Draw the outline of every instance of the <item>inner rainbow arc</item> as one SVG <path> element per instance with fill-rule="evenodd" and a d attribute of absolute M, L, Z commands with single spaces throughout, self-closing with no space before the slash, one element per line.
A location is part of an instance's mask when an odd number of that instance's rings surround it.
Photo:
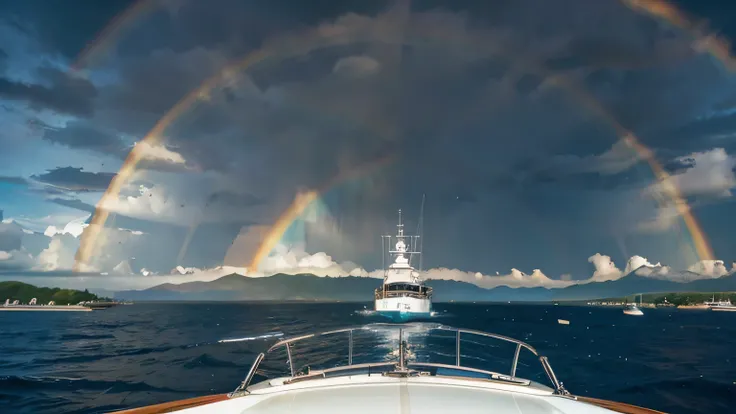
<path fill-rule="evenodd" d="M 396 160 L 397 156 L 393 154 L 389 154 L 363 164 L 356 168 L 350 168 L 343 173 L 337 175 L 327 182 L 321 189 L 298 193 L 292 203 L 283 212 L 269 229 L 253 255 L 250 261 L 246 266 L 248 271 L 257 271 L 261 262 L 266 258 L 277 245 L 290 227 L 304 212 L 312 203 L 324 194 L 342 184 L 357 179 L 364 177 L 392 163 Z"/>

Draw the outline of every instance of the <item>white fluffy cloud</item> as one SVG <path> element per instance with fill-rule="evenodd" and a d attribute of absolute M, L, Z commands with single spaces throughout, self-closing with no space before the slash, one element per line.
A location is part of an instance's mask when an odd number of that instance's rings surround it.
<path fill-rule="evenodd" d="M 684 272 L 677 272 L 659 263 L 653 264 L 641 256 L 634 256 L 629 259 L 624 270 L 619 269 L 609 256 L 597 253 L 587 259 L 594 267 L 594 271 L 590 278 L 581 280 L 572 280 L 570 275 L 563 275 L 558 278 L 550 278 L 538 269 L 534 269 L 530 275 L 514 268 L 507 274 L 486 275 L 480 272 L 465 271 L 457 269 L 439 268 L 425 270 L 421 276 L 426 280 L 452 280 L 470 283 L 488 289 L 503 286 L 515 288 L 526 287 L 560 288 L 576 284 L 617 280 L 633 272 L 639 276 L 681 282 L 687 282 L 699 279 L 719 277 L 728 274 L 722 261 L 702 261 Z M 353 276 L 383 278 L 383 270 L 368 271 L 353 263 L 337 263 L 327 254 L 323 252 L 309 254 L 300 247 L 288 248 L 280 244 L 260 265 L 258 271 L 251 271 L 245 267 L 221 266 L 211 269 L 203 269 L 178 267 L 171 272 L 177 276 L 186 276 L 186 280 L 212 280 L 225 275 L 235 273 L 250 277 L 266 277 L 277 273 L 290 274 L 310 274 L 334 277 Z"/>
<path fill-rule="evenodd" d="M 627 265 L 624 271 L 624 274 L 628 274 L 634 271 L 636 271 L 638 275 L 648 275 L 656 271 L 665 274 L 669 272 L 669 267 L 660 265 L 662 263 L 653 264 L 649 262 L 646 258 L 636 255 L 628 259 Z"/>
<path fill-rule="evenodd" d="M 157 274 L 145 269 L 136 272 L 132 264 L 136 257 L 130 257 L 127 247 L 131 243 L 138 243 L 144 234 L 121 229 L 106 228 L 101 239 L 102 253 L 86 271 L 104 273 L 91 286 L 113 289 L 143 288 L 162 283 L 180 283 L 190 281 L 210 281 L 226 275 L 235 273 L 250 277 L 266 277 L 277 273 L 292 274 L 310 274 L 333 277 L 351 276 L 381 278 L 384 274 L 382 269 L 369 271 L 352 262 L 337 262 L 326 252 L 308 253 L 302 244 L 290 246 L 279 245 L 261 262 L 258 271 L 236 266 L 219 266 L 207 269 L 177 266 L 168 274 Z M 632 272 L 638 276 L 683 282 L 707 278 L 715 278 L 730 274 L 723 261 L 715 260 L 701 261 L 690 267 L 689 271 L 678 272 L 640 256 L 631 256 L 623 270 L 619 269 L 609 256 L 597 253 L 587 258 L 595 270 L 589 279 L 573 280 L 568 274 L 552 279 L 536 268 L 529 275 L 515 268 L 507 274 L 488 275 L 478 272 L 444 268 L 429 269 L 423 272 L 423 279 L 455 280 L 474 284 L 483 288 L 506 286 L 514 288 L 529 287 L 562 288 L 573 284 L 616 280 Z M 24 248 L 8 251 L 0 251 L 0 270 L 71 271 L 79 241 L 75 231 L 63 231 L 52 233 L 47 246 L 35 257 Z M 75 219 L 63 228 L 75 229 L 82 219 Z"/>
<path fill-rule="evenodd" d="M 0 242 L 11 245 L 20 244 L 9 249 L 0 250 L 1 269 L 10 269 L 40 271 L 63 271 L 72 269 L 79 244 L 79 238 L 88 227 L 86 222 L 90 215 L 70 219 L 66 224 L 48 225 L 43 233 L 39 233 L 28 230 L 22 226 L 14 219 L 2 224 Z M 117 264 L 128 259 L 129 241 L 137 241 L 142 232 L 111 228 L 105 228 L 99 240 L 101 255 L 95 258 L 94 263 L 83 270 L 87 272 L 94 272 L 114 269 Z M 21 221 L 30 223 L 38 227 L 38 223 L 59 222 L 59 218 L 53 219 L 46 218 L 41 220 Z"/>
<path fill-rule="evenodd" d="M 135 143 L 135 148 L 139 149 L 141 154 L 141 159 L 146 160 L 167 162 L 173 164 L 185 164 L 185 160 L 182 155 L 167 148 L 161 145 L 152 145 L 144 141 Z"/>
<path fill-rule="evenodd" d="M 89 214 L 81 218 L 79 215 L 61 214 L 42 217 L 25 217 L 27 216 L 14 217 L 4 220 L 5 223 L 16 223 L 24 229 L 31 232 L 45 233 L 49 227 L 53 227 L 56 232 L 69 232 L 74 228 L 78 225 L 73 223 L 83 224 L 86 219 L 89 218 Z M 66 231 L 68 226 L 73 226 L 68 229 L 70 231 Z"/>
<path fill-rule="evenodd" d="M 722 260 L 702 260 L 697 263 L 689 268 L 688 270 L 703 276 L 708 277 L 717 278 L 728 274 L 729 272 Z"/>
<path fill-rule="evenodd" d="M 332 257 L 323 252 L 312 254 L 307 253 L 301 246 L 297 246 L 289 248 L 280 245 L 275 248 L 273 253 L 264 259 L 260 265 L 258 271 L 249 271 L 248 276 L 256 276 L 271 275 L 277 273 L 295 274 L 298 273 L 309 273 L 319 276 L 329 276 L 333 277 L 346 276 L 372 276 L 368 272 L 354 264 L 349 262 L 339 263 L 333 261 Z"/>
<path fill-rule="evenodd" d="M 48 226 L 44 232 L 47 237 L 52 237 L 57 234 L 69 234 L 75 237 L 79 237 L 87 226 L 86 222 L 91 216 L 88 215 L 74 219 L 73 219 L 63 226 L 63 228 L 58 228 L 53 225 Z"/>
<path fill-rule="evenodd" d="M 731 197 L 731 189 L 736 186 L 736 177 L 733 170 L 736 166 L 736 160 L 732 157 L 722 148 L 714 148 L 703 152 L 696 152 L 684 157 L 680 157 L 674 160 L 690 167 L 679 173 L 672 175 L 665 181 L 653 185 L 649 190 L 667 194 L 664 186 L 675 186 L 684 196 L 695 195 L 717 197 Z"/>
<path fill-rule="evenodd" d="M 74 263 L 74 257 L 76 250 L 75 246 L 78 246 L 78 242 L 72 235 L 57 235 L 50 239 L 49 247 L 43 250 L 36 259 L 35 270 L 46 271 L 53 271 L 71 269 Z"/>
<path fill-rule="evenodd" d="M 208 173 L 200 174 L 189 172 L 181 172 L 177 174 L 138 170 L 129 181 L 129 186 L 116 198 L 109 198 L 100 203 L 100 207 L 107 209 L 111 212 L 138 219 L 186 226 L 193 223 L 235 221 L 243 220 L 246 209 L 249 218 L 258 207 L 258 199 L 250 194 L 232 192 L 227 189 L 229 185 L 226 178 L 217 173 Z M 156 185 L 141 184 L 155 181 Z"/>
<path fill-rule="evenodd" d="M 620 173 L 629 169 L 641 161 L 641 156 L 635 151 L 623 139 L 616 142 L 611 148 L 600 154 L 583 156 L 573 155 L 560 155 L 552 157 L 548 160 L 548 164 L 542 166 L 543 169 L 550 169 L 558 173 L 565 175 L 569 174 L 592 173 L 597 173 L 605 175 L 610 175 Z"/>
<path fill-rule="evenodd" d="M 588 258 L 588 262 L 594 264 L 595 270 L 588 282 L 600 282 L 620 279 L 623 275 L 622 271 L 616 267 L 615 264 L 609 256 L 596 253 L 596 254 Z"/>
<path fill-rule="evenodd" d="M 33 265 L 33 256 L 22 248 L 20 250 L 4 251 L 0 250 L 0 271 L 4 271 L 21 270 L 26 269 Z"/>
<path fill-rule="evenodd" d="M 548 278 L 540 269 L 534 269 L 531 276 L 517 269 L 511 269 L 510 274 L 500 275 L 485 275 L 479 272 L 468 272 L 455 269 L 437 268 L 428 270 L 422 275 L 426 279 L 434 279 L 462 281 L 478 285 L 483 288 L 492 288 L 500 286 L 506 286 L 514 288 L 523 287 L 538 287 L 555 288 L 569 286 L 576 282 Z"/>
<path fill-rule="evenodd" d="M 731 190 L 736 186 L 736 176 L 733 171 L 736 166 L 736 160 L 732 157 L 722 148 L 714 148 L 707 151 L 693 153 L 687 156 L 675 158 L 675 162 L 688 166 L 683 171 L 670 175 L 666 180 L 655 183 L 645 189 L 644 194 L 651 196 L 658 200 L 663 201 L 655 211 L 655 215 L 650 219 L 639 222 L 638 229 L 643 232 L 654 233 L 667 231 L 677 224 L 681 216 L 680 211 L 693 208 L 682 199 L 675 204 L 669 195 L 675 188 L 683 197 L 696 196 L 714 199 L 732 196 Z"/>

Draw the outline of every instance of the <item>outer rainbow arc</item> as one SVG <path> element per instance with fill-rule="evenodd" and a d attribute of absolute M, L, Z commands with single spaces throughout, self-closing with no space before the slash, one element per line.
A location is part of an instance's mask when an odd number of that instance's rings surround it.
<path fill-rule="evenodd" d="M 266 258 L 281 239 L 291 225 L 304 211 L 313 202 L 323 194 L 336 186 L 355 178 L 363 176 L 384 166 L 394 161 L 397 156 L 390 154 L 367 163 L 357 168 L 348 170 L 345 174 L 339 174 L 329 181 L 319 190 L 313 190 L 297 194 L 294 201 L 279 217 L 271 227 L 256 251 L 247 267 L 248 271 L 256 271 L 262 260 Z"/>
<path fill-rule="evenodd" d="M 631 148 L 645 160 L 666 194 L 671 198 L 691 235 L 696 252 L 700 259 L 712 259 L 714 254 L 702 228 L 675 184 L 671 181 L 670 176 L 656 159 L 653 152 L 639 140 L 635 134 L 621 125 L 593 96 L 565 82 L 561 82 L 576 97 L 580 99 L 611 125 L 616 131 L 625 144 Z M 270 252 L 291 224 L 317 196 L 313 191 L 296 199 L 277 221 L 257 251 L 247 269 L 256 269 L 259 264 Z M 633 8 L 641 8 L 657 16 L 662 17 L 679 27 L 693 32 L 693 26 L 682 12 L 662 0 L 622 0 Z M 728 44 L 722 39 L 709 37 L 705 46 L 708 51 L 722 62 L 731 70 L 736 69 L 736 61 L 728 51 Z"/>
<path fill-rule="evenodd" d="M 139 0 L 117 15 L 99 32 L 94 41 L 90 42 L 79 54 L 71 66 L 71 71 L 76 72 L 81 71 L 83 67 L 87 65 L 93 56 L 103 51 L 114 39 L 114 35 L 134 23 L 135 19 L 141 16 L 147 11 L 151 10 L 157 6 L 157 0 Z"/>
<path fill-rule="evenodd" d="M 663 180 L 665 190 L 673 199 L 689 230 L 693 236 L 699 256 L 706 258 L 712 257 L 712 251 L 697 221 L 673 184 L 666 180 L 669 176 L 654 158 L 652 152 L 630 132 L 626 130 L 588 94 L 589 98 L 582 100 L 594 102 L 592 107 L 620 131 L 627 131 L 620 135 L 627 144 L 646 159 L 656 176 Z M 83 234 L 77 254 L 74 269 L 79 270 L 82 265 L 87 263 L 92 255 L 96 240 L 109 214 L 104 205 L 112 198 L 117 197 L 125 181 L 131 176 L 142 157 L 141 150 L 134 148 L 126 159 L 120 171 L 103 195 L 96 209 L 89 230 Z M 142 140 L 149 143 L 158 143 L 161 139 L 161 135 L 170 124 L 187 109 L 210 91 L 233 72 L 247 69 L 251 65 L 261 61 L 274 53 L 262 48 L 248 55 L 233 65 L 229 65 L 218 74 L 208 80 L 181 100 L 166 114 Z M 298 49 L 296 54 L 306 53 L 322 44 L 317 42 Z M 326 42 L 326 45 L 336 45 L 356 40 L 357 39 L 342 39 L 342 41 Z M 283 215 L 285 218 L 295 214 L 290 207 Z M 311 36 L 307 35 L 307 42 L 311 42 Z M 320 34 L 319 28 L 312 33 Z M 581 93 L 574 93 L 578 98 Z"/>
<path fill-rule="evenodd" d="M 562 85 L 577 98 L 586 103 L 586 106 L 593 110 L 610 124 L 617 132 L 621 140 L 647 162 L 655 177 L 662 187 L 663 192 L 667 194 L 676 207 L 678 214 L 682 217 L 691 236 L 698 256 L 701 260 L 714 259 L 714 254 L 705 234 L 679 189 L 672 181 L 670 176 L 656 159 L 653 151 L 642 143 L 634 133 L 623 126 L 592 96 L 583 90 L 574 86 L 560 77 L 554 77 L 555 82 Z"/>
<path fill-rule="evenodd" d="M 718 60 L 730 71 L 736 71 L 736 58 L 730 53 L 730 43 L 725 39 L 714 34 L 705 32 L 703 23 L 694 23 L 691 18 L 686 14 L 666 0 L 622 0 L 623 3 L 632 10 L 642 13 L 664 20 L 676 27 L 688 32 L 699 42 L 696 46 L 697 49 L 706 51 Z"/>
<path fill-rule="evenodd" d="M 80 246 L 75 258 L 74 270 L 79 271 L 81 267 L 87 264 L 91 256 L 101 229 L 107 219 L 109 212 L 105 207 L 106 202 L 117 197 L 126 181 L 134 172 L 143 155 L 142 146 L 136 144 L 126 158 L 120 170 L 113 179 L 97 205 L 96 209 L 87 231 L 83 233 L 80 242 Z M 213 88 L 222 78 L 216 77 L 210 79 L 191 92 L 181 100 L 157 122 L 153 129 L 140 141 L 155 145 L 161 141 L 163 132 L 172 122 L 201 97 L 203 93 Z M 249 64 L 264 57 L 265 53 L 255 53 L 248 56 L 245 61 L 238 62 L 235 66 Z M 224 70 L 219 74 L 223 76 L 229 74 L 230 70 Z"/>
<path fill-rule="evenodd" d="M 232 64 L 227 66 L 214 76 L 208 79 L 178 102 L 160 119 L 149 133 L 140 141 L 155 145 L 159 143 L 166 128 L 184 112 L 200 99 L 207 99 L 210 91 L 236 73 L 245 70 L 252 65 L 260 62 L 282 50 L 273 51 L 266 48 L 261 48 L 249 54 Z M 109 201 L 117 198 L 123 186 L 134 172 L 136 167 L 143 157 L 142 146 L 136 145 L 130 152 L 118 173 L 112 181 L 98 203 L 87 231 L 83 233 L 78 250 L 75 257 L 74 271 L 80 271 L 87 266 L 90 259 L 93 255 L 99 235 L 109 215 L 109 211 L 104 207 Z M 318 39 L 300 47 L 289 49 L 290 55 L 304 54 L 318 47 L 345 44 L 355 40 L 354 38 L 342 38 L 330 41 L 319 38 L 320 32 L 319 28 L 308 32 L 305 38 L 310 39 L 316 35 Z"/>

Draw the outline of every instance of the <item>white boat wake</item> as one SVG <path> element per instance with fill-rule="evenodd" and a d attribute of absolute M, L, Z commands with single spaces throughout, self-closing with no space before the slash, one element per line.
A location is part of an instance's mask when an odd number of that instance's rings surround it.
<path fill-rule="evenodd" d="M 218 340 L 218 343 L 226 343 L 237 342 L 250 341 L 262 339 L 275 338 L 284 336 L 282 332 L 277 332 L 273 333 L 267 334 L 262 335 L 246 337 L 225 339 Z"/>

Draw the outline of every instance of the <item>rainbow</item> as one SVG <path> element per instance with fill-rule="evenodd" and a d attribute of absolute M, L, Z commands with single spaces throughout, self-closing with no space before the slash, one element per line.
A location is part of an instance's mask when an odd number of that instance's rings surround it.
<path fill-rule="evenodd" d="M 726 69 L 732 72 L 736 70 L 736 59 L 731 52 L 731 46 L 728 40 L 713 33 L 707 33 L 705 24 L 696 22 L 685 13 L 666 0 L 621 0 L 625 5 L 636 12 L 643 13 L 665 21 L 674 26 L 689 33 L 697 42 L 695 49 L 699 51 L 703 51 L 708 53 L 722 63 Z"/>
<path fill-rule="evenodd" d="M 268 45 L 223 68 L 219 73 L 208 79 L 174 105 L 156 124 L 142 140 L 151 145 L 158 145 L 162 140 L 162 135 L 169 126 L 192 106 L 201 100 L 208 100 L 212 90 L 253 65 L 280 54 L 294 56 L 307 53 L 321 47 L 341 45 L 360 40 L 345 33 L 337 33 L 338 40 L 325 39 L 324 30 L 317 28 L 296 39 L 297 45 L 289 44 L 282 48 L 273 48 Z M 666 193 L 671 198 L 684 220 L 693 240 L 698 256 L 702 259 L 709 259 L 713 257 L 713 252 L 699 223 L 693 215 L 689 206 L 664 169 L 656 160 L 652 151 L 647 147 L 630 131 L 625 128 L 589 94 L 558 79 L 558 83 L 611 124 L 616 130 L 620 138 L 643 159 L 647 162 Z M 75 270 L 80 270 L 88 263 L 94 252 L 99 235 L 110 213 L 104 207 L 108 202 L 118 197 L 122 187 L 133 174 L 143 155 L 143 146 L 136 145 L 125 160 L 122 167 L 101 198 L 94 213 L 88 231 L 83 233 L 75 259 Z M 276 221 L 255 254 L 249 265 L 251 269 L 256 268 L 263 258 L 267 256 L 289 226 L 304 210 L 313 201 L 318 198 L 324 191 L 308 191 L 297 196 L 294 201 Z M 389 43 L 398 43 L 389 39 L 377 39 L 373 34 L 371 40 Z M 710 51 L 727 63 L 726 56 L 721 52 Z M 641 4 L 635 0 L 623 0 L 630 4 Z M 134 9 L 139 10 L 139 5 L 145 1 L 141 0 Z M 130 17 L 121 18 L 120 21 L 128 21 Z M 331 181 L 327 188 L 336 185 Z M 131 12 L 125 16 L 138 15 Z M 656 4 L 667 4 L 657 0 Z M 432 32 L 429 37 L 438 36 Z"/>
<path fill-rule="evenodd" d="M 641 142 L 635 134 L 626 128 L 589 93 L 566 81 L 561 77 L 552 77 L 552 81 L 556 84 L 563 87 L 587 107 L 592 110 L 614 128 L 618 136 L 626 145 L 637 153 L 641 159 L 647 162 L 662 190 L 670 199 L 675 206 L 678 213 L 683 219 L 692 239 L 698 257 L 702 260 L 714 259 L 714 254 L 704 231 L 696 218 L 693 214 L 689 205 L 667 172 L 657 160 L 653 151 Z"/>
<path fill-rule="evenodd" d="M 267 257 L 296 219 L 300 217 L 307 207 L 325 193 L 344 183 L 363 177 L 381 169 L 395 160 L 395 155 L 389 154 L 355 168 L 348 169 L 343 173 L 337 175 L 326 183 L 321 189 L 297 193 L 295 199 L 283 213 L 278 218 L 267 232 L 261 243 L 247 266 L 249 271 L 256 271 L 260 265 L 261 261 Z"/>
<path fill-rule="evenodd" d="M 78 72 L 88 65 L 99 55 L 103 53 L 110 48 L 113 43 L 126 29 L 130 29 L 138 19 L 150 11 L 158 7 L 159 2 L 156 0 L 138 0 L 113 18 L 95 38 L 91 43 L 90 41 L 71 65 L 71 72 Z"/>
<path fill-rule="evenodd" d="M 159 145 L 163 138 L 163 134 L 170 125 L 196 103 L 201 100 L 209 100 L 211 90 L 232 79 L 240 72 L 246 70 L 253 65 L 262 62 L 268 58 L 276 55 L 280 50 L 272 50 L 265 46 L 247 55 L 243 58 L 225 67 L 216 75 L 208 79 L 175 104 L 155 125 L 144 137 L 141 141 L 153 146 Z M 99 236 L 109 215 L 109 211 L 104 206 L 117 198 L 123 186 L 132 175 L 144 155 L 144 145 L 135 145 L 123 163 L 121 168 L 104 193 L 98 203 L 87 231 L 83 233 L 75 258 L 74 270 L 79 271 L 87 266 L 95 250 Z M 322 38 L 319 29 L 312 31 L 310 35 L 300 38 L 305 44 L 292 47 L 286 51 L 288 55 L 294 55 L 305 54 L 320 47 L 345 44 L 355 40 L 350 38 L 341 38 L 336 41 L 318 42 Z M 316 42 L 311 40 L 316 38 Z"/>

